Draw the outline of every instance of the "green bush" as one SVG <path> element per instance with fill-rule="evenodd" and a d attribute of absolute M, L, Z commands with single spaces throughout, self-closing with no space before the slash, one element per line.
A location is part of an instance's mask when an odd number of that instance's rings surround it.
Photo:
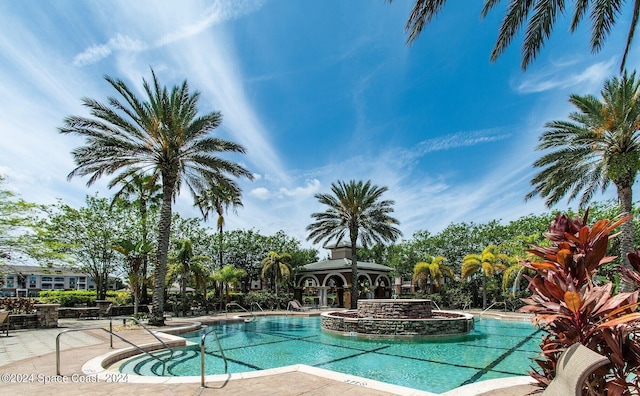
<path fill-rule="evenodd" d="M 56 290 L 54 291 L 41 291 L 39 294 L 39 300 L 44 303 L 53 304 L 59 304 L 63 307 L 72 307 L 79 305 L 95 306 L 96 292 L 91 290 Z M 116 305 L 130 305 L 132 302 L 131 293 L 123 291 L 108 291 L 106 295 L 106 299 L 112 301 Z"/>
<path fill-rule="evenodd" d="M 250 309 L 252 304 L 255 303 L 259 304 L 261 308 L 265 310 L 282 309 L 286 309 L 288 303 L 293 297 L 289 294 L 276 296 L 275 294 L 265 290 L 260 291 L 253 291 L 246 294 L 242 300 L 241 304 L 247 309 Z M 253 308 L 257 310 L 257 307 Z"/>
<path fill-rule="evenodd" d="M 86 304 L 88 306 L 95 306 L 96 292 L 94 291 L 90 291 L 72 290 L 68 291 L 58 290 L 53 291 L 40 291 L 39 296 L 40 301 L 47 304 L 60 304 L 61 307 L 73 307 L 76 305 Z"/>

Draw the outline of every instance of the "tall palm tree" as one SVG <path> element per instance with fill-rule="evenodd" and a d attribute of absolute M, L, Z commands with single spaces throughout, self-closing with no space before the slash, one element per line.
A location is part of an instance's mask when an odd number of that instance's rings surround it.
<path fill-rule="evenodd" d="M 307 240 L 313 239 L 313 243 L 335 239 L 339 244 L 346 236 L 350 242 L 351 246 L 352 280 L 351 285 L 351 308 L 355 310 L 357 306 L 358 294 L 357 283 L 358 275 L 356 251 L 358 238 L 365 248 L 374 242 L 382 245 L 386 242 L 392 242 L 402 235 L 401 231 L 394 225 L 400 225 L 398 220 L 390 216 L 393 211 L 394 200 L 381 200 L 382 195 L 389 188 L 372 185 L 370 181 L 365 182 L 353 180 L 347 183 L 340 181 L 332 184 L 332 194 L 315 194 L 316 199 L 327 207 L 326 211 L 311 214 L 316 221 L 305 228 L 309 233 Z"/>
<path fill-rule="evenodd" d="M 519 0 L 509 0 L 505 16 L 500 27 L 498 37 L 491 54 L 491 60 L 494 61 L 503 53 L 520 30 L 526 24 L 522 54 L 522 68 L 525 69 L 535 58 L 550 35 L 556 20 L 557 15 L 564 15 L 565 1 Z M 591 31 L 591 50 L 595 53 L 601 49 L 608 35 L 616 23 L 619 16 L 628 16 L 622 10 L 626 0 L 574 0 L 574 11 L 571 23 L 571 32 L 575 31 L 585 16 L 590 13 L 589 18 L 592 22 Z M 404 30 L 409 33 L 407 42 L 412 43 L 417 39 L 423 29 L 441 10 L 447 0 L 416 0 L 413 8 Z M 620 68 L 622 72 L 632 42 L 640 13 L 640 0 L 634 0 L 630 12 L 630 23 Z M 502 0 L 484 0 L 484 6 L 481 14 L 484 19 L 489 12 L 500 4 Z"/>
<path fill-rule="evenodd" d="M 186 81 L 170 90 L 160 84 L 152 69 L 152 84 L 143 79 L 143 85 L 147 98 L 142 102 L 122 80 L 104 77 L 122 98 L 110 97 L 108 106 L 90 98 L 84 98 L 83 103 L 90 111 L 92 117 L 70 116 L 64 119 L 65 126 L 59 129 L 61 133 L 78 135 L 85 138 L 85 145 L 71 151 L 77 166 L 67 177 L 90 176 L 87 185 L 91 185 L 104 174 L 110 175 L 119 172 L 110 184 L 114 185 L 136 174 L 159 174 L 162 186 L 162 196 L 154 277 L 153 311 L 149 323 L 156 325 L 163 325 L 165 282 L 172 215 L 172 204 L 184 182 L 194 197 L 213 185 L 230 184 L 229 176 L 253 178 L 252 174 L 241 165 L 218 157 L 219 153 L 245 153 L 244 148 L 238 144 L 208 135 L 221 124 L 221 113 L 213 112 L 198 116 L 197 104 L 200 96 L 199 92 L 191 93 Z"/>
<path fill-rule="evenodd" d="M 449 267 L 445 265 L 446 258 L 442 256 L 437 256 L 435 257 L 428 257 L 427 260 L 417 263 L 414 268 L 413 281 L 418 284 L 418 286 L 422 288 L 425 284 L 429 283 L 430 292 L 433 292 L 433 283 L 435 283 L 436 289 L 440 287 L 445 276 L 451 279 L 455 278 L 454 271 Z"/>
<path fill-rule="evenodd" d="M 482 276 L 483 300 L 483 309 L 486 309 L 486 303 L 487 295 L 486 291 L 487 285 L 487 277 L 491 278 L 496 273 L 504 271 L 510 264 L 512 260 L 510 257 L 505 254 L 497 252 L 498 248 L 494 245 L 490 245 L 485 248 L 481 254 L 470 254 L 465 256 L 462 263 L 461 272 L 461 278 L 464 280 L 469 278 L 478 272 L 481 272 Z"/>
<path fill-rule="evenodd" d="M 530 181 L 534 188 L 525 199 L 538 195 L 546 198 L 546 205 L 551 206 L 569 194 L 569 200 L 573 200 L 581 192 L 580 206 L 585 206 L 597 190 L 605 191 L 611 182 L 616 186 L 623 216 L 632 215 L 632 190 L 640 165 L 640 81 L 635 79 L 635 72 L 629 76 L 626 72 L 619 78 L 615 77 L 605 82 L 600 99 L 592 95 L 581 96 L 571 95 L 569 101 L 579 109 L 569 115 L 569 121 L 553 121 L 546 124 L 546 131 L 541 135 L 538 150 L 552 150 L 534 162 L 534 166 L 543 169 Z M 620 249 L 624 264 L 628 266 L 627 253 L 633 252 L 634 236 L 633 221 L 627 221 L 621 227 Z"/>
<path fill-rule="evenodd" d="M 209 220 L 208 219 L 209 212 L 214 211 L 218 214 L 217 225 L 217 229 L 219 233 L 219 263 L 222 268 L 223 264 L 223 227 L 225 223 L 224 214 L 231 207 L 235 212 L 237 207 L 243 206 L 241 199 L 242 192 L 238 186 L 233 183 L 226 185 L 218 185 L 204 191 L 202 195 L 196 197 L 195 201 L 195 205 L 199 207 L 205 221 Z"/>
<path fill-rule="evenodd" d="M 288 253 L 284 253 L 280 254 L 276 252 L 272 251 L 261 261 L 263 267 L 261 276 L 263 280 L 266 278 L 269 272 L 273 272 L 274 276 L 275 294 L 278 295 L 278 284 L 280 280 L 289 278 L 291 274 L 291 266 L 289 263 L 293 257 Z"/>
<path fill-rule="evenodd" d="M 161 186 L 158 182 L 158 174 L 135 174 L 127 179 L 120 181 L 121 189 L 116 192 L 112 200 L 112 207 L 119 198 L 132 202 L 137 207 L 140 217 L 141 238 L 142 245 L 147 245 L 148 241 L 148 210 L 158 208 L 162 199 L 161 190 Z M 146 279 L 148 272 L 148 253 L 142 257 L 142 276 Z M 145 281 L 142 286 L 141 295 L 141 301 L 146 304 L 148 299 L 147 284 Z M 107 187 L 111 188 L 115 186 L 112 181 Z"/>

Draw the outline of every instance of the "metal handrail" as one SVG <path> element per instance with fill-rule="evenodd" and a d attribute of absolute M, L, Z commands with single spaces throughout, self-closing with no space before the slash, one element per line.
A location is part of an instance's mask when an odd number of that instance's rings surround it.
<path fill-rule="evenodd" d="M 108 333 L 112 336 L 116 336 L 118 338 L 122 341 L 134 347 L 140 351 L 161 362 L 163 366 L 163 370 L 162 374 L 165 375 L 166 365 L 166 361 L 161 359 L 158 357 L 143 349 L 139 346 L 114 333 L 114 332 L 101 327 L 94 327 L 92 328 L 68 329 L 59 333 L 56 337 L 56 375 L 60 377 L 60 336 L 67 333 L 71 332 L 91 330 L 100 330 L 104 331 Z"/>
<path fill-rule="evenodd" d="M 431 300 L 431 303 L 436 307 L 438 311 L 441 311 L 441 309 L 435 301 Z"/>
<path fill-rule="evenodd" d="M 261 309 L 259 310 L 264 313 L 264 311 L 258 302 L 252 302 L 250 306 L 251 308 L 254 304 L 259 308 L 257 309 Z"/>
<path fill-rule="evenodd" d="M 158 341 L 167 349 L 171 350 L 171 356 L 173 356 L 173 349 L 163 341 L 154 333 L 137 319 L 133 316 L 129 317 L 128 316 L 125 320 L 127 319 L 131 319 L 136 322 L 136 324 L 140 325 L 141 327 L 151 335 Z M 112 321 L 113 317 L 110 317 L 110 329 L 108 329 L 112 332 L 113 331 L 112 326 Z M 112 336 L 111 338 L 111 342 L 110 347 L 113 348 L 112 340 Z"/>
<path fill-rule="evenodd" d="M 501 301 L 498 301 L 494 302 L 488 307 L 481 312 L 480 315 L 481 316 L 487 311 L 495 305 L 498 304 L 504 304 L 505 311 L 506 313 L 506 302 Z"/>
<path fill-rule="evenodd" d="M 235 302 L 229 302 L 231 303 L 227 303 L 225 307 L 225 316 L 229 315 L 228 314 L 228 307 L 231 306 L 237 306 L 243 310 L 251 315 L 252 315 L 253 318 L 251 319 L 255 320 L 257 319 L 256 315 L 252 312 L 243 307 L 239 304 Z"/>
<path fill-rule="evenodd" d="M 207 335 L 213 333 L 219 348 L 222 357 L 224 361 L 225 367 L 225 375 L 228 370 L 228 363 L 222 347 L 216 332 L 215 333 L 215 329 L 212 329 L 202 335 L 200 344 L 201 364 L 201 388 L 205 388 L 205 341 Z"/>

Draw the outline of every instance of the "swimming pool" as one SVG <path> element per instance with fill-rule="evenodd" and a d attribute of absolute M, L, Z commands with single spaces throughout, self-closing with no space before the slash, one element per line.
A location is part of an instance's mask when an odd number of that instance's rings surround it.
<path fill-rule="evenodd" d="M 247 323 L 231 323 L 214 326 L 228 361 L 228 372 L 233 373 L 267 369 L 297 364 L 303 364 L 431 392 L 442 393 L 457 387 L 478 381 L 504 377 L 526 375 L 532 362 L 528 359 L 538 354 L 541 334 L 539 329 L 528 323 L 484 319 L 476 321 L 474 331 L 468 335 L 449 338 L 414 340 L 369 339 L 325 333 L 320 328 L 320 317 L 266 317 Z M 173 361 L 166 366 L 166 374 L 173 376 L 200 375 L 200 355 L 198 346 L 192 346 L 175 353 Z M 142 375 L 159 375 L 162 371 L 162 364 L 143 356 L 129 360 L 121 365 L 120 372 Z M 224 373 L 224 364 L 213 337 L 208 337 L 205 361 L 207 375 Z M 190 341 L 199 344 L 201 332 L 182 335 Z"/>

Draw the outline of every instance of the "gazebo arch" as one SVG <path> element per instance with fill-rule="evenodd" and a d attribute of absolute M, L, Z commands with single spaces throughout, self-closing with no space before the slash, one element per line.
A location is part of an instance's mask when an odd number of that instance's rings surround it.
<path fill-rule="evenodd" d="M 296 277 L 294 298 L 302 302 L 303 290 L 303 280 L 310 277 L 318 280 L 319 285 L 315 299 L 320 307 L 327 306 L 327 297 L 329 293 L 335 293 L 338 306 L 350 307 L 349 289 L 353 281 L 352 276 L 352 268 L 351 251 L 349 243 L 344 241 L 339 244 L 325 247 L 331 250 L 331 259 L 308 264 L 301 267 Z M 363 278 L 367 280 L 372 288 L 375 288 L 375 298 L 385 298 L 388 293 L 389 297 L 391 283 L 389 275 L 394 268 L 376 263 L 357 261 L 358 278 Z M 343 284 L 334 286 L 328 283 L 331 278 L 338 280 Z M 386 291 L 378 287 L 380 279 L 384 279 Z"/>
<path fill-rule="evenodd" d="M 298 288 L 304 287 L 303 283 L 306 279 L 310 278 L 314 280 L 318 286 L 322 285 L 322 284 L 316 275 L 309 273 L 311 274 L 306 274 L 304 275 L 299 278 L 298 279 L 296 283 L 296 287 L 300 287 Z"/>
<path fill-rule="evenodd" d="M 341 279 L 343 283 L 343 285 L 347 285 L 348 284 L 347 280 L 341 273 L 337 272 L 330 272 L 325 276 L 323 281 L 322 286 L 329 286 L 327 283 L 330 278 L 335 276 Z"/>

